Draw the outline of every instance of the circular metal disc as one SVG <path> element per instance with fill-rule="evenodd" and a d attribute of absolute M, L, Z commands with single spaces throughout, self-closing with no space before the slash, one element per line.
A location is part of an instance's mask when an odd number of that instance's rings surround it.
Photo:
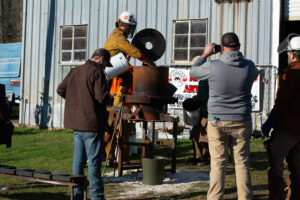
<path fill-rule="evenodd" d="M 164 52 L 166 47 L 166 43 L 164 38 L 162 34 L 156 30 L 148 28 L 149 29 L 144 29 L 140 31 L 134 36 L 132 40 L 132 44 L 136 46 L 144 55 L 152 61 L 156 61 L 157 60 L 162 56 Z"/>

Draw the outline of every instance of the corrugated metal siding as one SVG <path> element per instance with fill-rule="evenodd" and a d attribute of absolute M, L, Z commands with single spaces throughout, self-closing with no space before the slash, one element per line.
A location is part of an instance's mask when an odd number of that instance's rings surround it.
<path fill-rule="evenodd" d="M 300 20 L 300 1 L 298 0 L 285 0 L 284 3 L 284 16 L 286 20 L 294 21 L 295 20 Z"/>
<path fill-rule="evenodd" d="M 271 56 L 270 52 L 272 35 L 271 32 L 272 0 L 254 0 L 250 2 L 217 4 L 212 0 L 118 0 L 46 0 L 42 1 L 28 0 L 24 0 L 24 4 L 23 57 L 23 78 L 22 89 L 23 91 L 21 107 L 20 123 L 26 125 L 32 125 L 54 127 L 63 127 L 63 114 L 64 102 L 56 93 L 56 87 L 66 75 L 72 66 L 61 66 L 58 64 L 59 60 L 60 34 L 60 26 L 86 24 L 88 25 L 88 35 L 87 56 L 90 57 L 95 49 L 103 46 L 109 33 L 115 28 L 115 22 L 122 11 L 128 10 L 135 13 L 138 22 L 137 31 L 147 28 L 154 28 L 161 32 L 164 36 L 166 40 L 166 51 L 162 58 L 157 61 L 157 65 L 170 65 L 171 60 L 172 42 L 172 21 L 178 19 L 188 19 L 207 18 L 209 26 L 209 41 L 219 43 L 222 34 L 229 31 L 235 31 L 239 36 L 242 44 L 241 50 L 247 58 L 251 59 L 257 64 L 271 64 Z M 50 15 L 54 14 L 54 22 L 49 23 Z M 54 27 L 53 34 L 49 34 L 49 28 Z M 140 62 L 133 61 L 133 65 L 140 65 Z M 51 14 L 51 5 L 52 5 L 55 12 Z"/>

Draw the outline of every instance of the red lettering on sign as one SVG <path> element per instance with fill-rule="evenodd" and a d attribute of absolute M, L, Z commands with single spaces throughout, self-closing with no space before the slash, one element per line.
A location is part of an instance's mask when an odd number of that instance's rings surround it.
<path fill-rule="evenodd" d="M 199 81 L 195 79 L 191 77 L 190 76 L 190 81 L 197 82 Z"/>
<path fill-rule="evenodd" d="M 190 90 L 188 85 L 185 85 L 185 88 L 184 93 L 190 93 Z"/>
<path fill-rule="evenodd" d="M 195 93 L 196 86 L 195 85 L 191 85 L 190 88 L 191 88 L 191 92 L 194 93 Z"/>
<path fill-rule="evenodd" d="M 185 85 L 184 93 L 197 93 L 198 90 L 198 86 L 196 85 Z"/>

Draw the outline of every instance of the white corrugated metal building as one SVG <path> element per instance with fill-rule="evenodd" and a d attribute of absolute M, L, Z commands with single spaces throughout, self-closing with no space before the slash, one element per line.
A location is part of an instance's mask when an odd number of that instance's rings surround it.
<path fill-rule="evenodd" d="M 115 22 L 120 14 L 127 10 L 134 13 L 138 23 L 136 31 L 146 28 L 153 28 L 162 33 L 166 41 L 166 52 L 155 64 L 181 69 L 188 69 L 194 55 L 200 54 L 206 42 L 220 43 L 221 34 L 228 32 L 237 32 L 241 42 L 241 50 L 245 57 L 252 60 L 258 65 L 265 69 L 265 76 L 261 77 L 260 103 L 258 111 L 253 114 L 255 124 L 257 124 L 258 116 L 267 114 L 273 103 L 277 68 L 280 60 L 276 50 L 280 40 L 290 32 L 295 32 L 297 28 L 294 24 L 299 24 L 300 16 L 300 5 L 299 0 L 42 0 L 24 0 L 23 38 L 22 57 L 22 71 L 20 116 L 19 121 L 20 125 L 54 128 L 63 128 L 63 120 L 64 100 L 56 94 L 56 88 L 72 67 L 78 65 L 91 56 L 94 50 L 103 46 L 109 33 L 115 28 Z M 171 113 L 179 114 L 182 109 L 170 109 Z M 134 65 L 140 65 L 140 62 L 133 62 Z"/>

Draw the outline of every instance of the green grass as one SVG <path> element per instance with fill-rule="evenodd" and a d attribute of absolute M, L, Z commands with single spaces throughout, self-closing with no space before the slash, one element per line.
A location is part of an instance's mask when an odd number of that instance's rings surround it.
<path fill-rule="evenodd" d="M 7 148 L 3 145 L 0 146 L 0 164 L 34 169 L 47 170 L 54 172 L 71 173 L 72 169 L 73 151 L 73 132 L 69 130 L 53 131 L 35 129 L 21 128 L 16 128 L 13 138 L 13 143 L 11 148 Z M 21 179 L 17 179 L 4 177 L 0 177 L 0 185 L 5 185 L 11 189 L 7 191 L 0 191 L 0 199 L 22 199 L 26 200 L 39 199 L 69 199 L 70 192 L 68 187 L 25 181 Z M 251 172 L 254 195 L 254 199 L 267 199 L 267 156 L 262 144 L 263 139 L 252 139 L 251 144 Z M 189 163 L 186 163 L 187 159 L 193 156 L 192 144 L 190 140 L 183 140 L 179 139 L 178 144 L 177 169 L 184 170 L 198 171 L 200 170 L 209 173 L 210 167 L 206 166 L 200 168 Z M 183 194 L 179 195 L 166 194 L 158 198 L 153 198 L 150 193 L 148 198 L 144 196 L 139 199 L 206 199 L 206 194 L 208 187 L 208 183 L 200 183 Z M 225 193 L 225 199 L 236 199 L 236 189 L 233 163 L 229 163 L 227 170 Z M 118 187 L 117 184 L 110 183 L 105 185 L 105 193 L 108 198 L 113 199 L 118 198 L 114 188 L 123 189 Z M 162 146 L 157 146 L 154 154 L 162 156 L 169 157 L 170 153 L 170 147 Z M 141 149 L 139 147 L 139 155 L 136 155 L 131 158 L 133 162 L 139 162 Z M 112 171 L 112 168 L 107 168 L 106 172 Z"/>
<path fill-rule="evenodd" d="M 10 118 L 13 119 L 18 119 L 19 115 L 19 104 L 17 104 L 15 103 L 12 108 L 11 111 Z"/>

